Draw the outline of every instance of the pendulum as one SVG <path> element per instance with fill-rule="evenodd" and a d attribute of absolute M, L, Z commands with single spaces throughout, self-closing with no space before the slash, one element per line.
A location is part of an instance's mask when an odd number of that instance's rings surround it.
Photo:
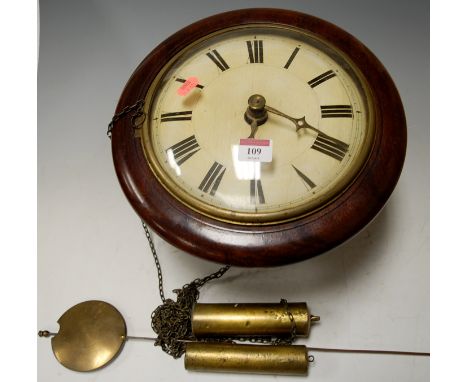
<path fill-rule="evenodd" d="M 92 300 L 80 303 L 67 310 L 58 320 L 60 327 L 58 334 L 43 330 L 39 332 L 39 336 L 44 337 L 52 336 L 51 343 L 53 352 L 59 363 L 72 370 L 82 372 L 96 370 L 110 363 L 120 352 L 127 338 L 125 319 L 116 308 L 103 301 Z"/>
<path fill-rule="evenodd" d="M 314 362 L 314 356 L 307 354 L 312 351 L 421 356 L 429 356 L 429 353 L 381 350 L 334 349 L 292 345 L 296 335 L 308 336 L 310 324 L 319 320 L 319 316 L 309 315 L 306 303 L 288 303 L 283 299 L 280 304 L 195 304 L 192 314 L 192 323 L 193 333 L 176 341 L 182 345 L 182 350 L 177 357 L 165 350 L 176 358 L 185 354 L 185 368 L 190 371 L 247 373 L 283 375 L 307 375 L 309 363 Z M 52 337 L 52 349 L 57 361 L 69 369 L 82 372 L 95 370 L 106 366 L 119 354 L 127 340 L 138 339 L 149 340 L 158 344 L 158 338 L 127 336 L 125 320 L 117 309 L 104 301 L 91 300 L 80 303 L 67 310 L 58 320 L 60 327 L 58 334 L 43 330 L 39 332 L 39 337 Z M 241 341 L 248 341 L 252 343 L 237 343 Z"/>

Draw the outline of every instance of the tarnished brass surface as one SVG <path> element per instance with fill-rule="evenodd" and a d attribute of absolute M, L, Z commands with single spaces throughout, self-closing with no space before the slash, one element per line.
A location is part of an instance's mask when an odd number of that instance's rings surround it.
<path fill-rule="evenodd" d="M 52 348 L 56 358 L 64 366 L 75 371 L 89 371 L 97 369 L 107 364 L 119 353 L 126 339 L 126 326 L 123 317 L 115 307 L 103 301 L 87 301 L 76 305 L 65 312 L 59 319 L 60 330 L 52 339 Z"/>
<path fill-rule="evenodd" d="M 281 335 L 285 336 L 291 334 L 293 325 L 287 310 L 293 315 L 296 328 L 296 335 L 305 336 L 309 335 L 310 323 L 310 317 L 306 303 L 287 303 L 287 305 L 280 303 L 246 303 L 244 304 L 195 304 L 192 314 L 192 332 L 197 338 L 210 337 L 225 337 L 242 336 L 240 337 Z"/>
<path fill-rule="evenodd" d="M 186 370 L 201 371 L 226 372 L 266 374 L 305 375 L 308 371 L 308 360 L 307 349 L 305 346 L 293 345 L 257 345 L 193 342 L 187 344 L 185 358 L 185 366 Z"/>
<path fill-rule="evenodd" d="M 255 121 L 257 127 L 265 123 L 268 117 L 268 115 L 265 109 L 266 100 L 263 96 L 258 94 L 253 94 L 255 95 L 250 96 L 248 100 L 248 106 L 244 115 L 244 118 L 247 123 L 250 124 Z"/>

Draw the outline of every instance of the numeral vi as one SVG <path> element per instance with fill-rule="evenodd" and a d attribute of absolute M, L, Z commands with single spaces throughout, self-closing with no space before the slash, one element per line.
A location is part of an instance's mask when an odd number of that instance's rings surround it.
<path fill-rule="evenodd" d="M 256 204 L 258 200 L 259 205 L 260 204 L 265 204 L 265 199 L 263 191 L 263 188 L 260 180 L 258 180 L 252 179 L 254 180 L 250 180 L 250 198 L 251 204 Z"/>

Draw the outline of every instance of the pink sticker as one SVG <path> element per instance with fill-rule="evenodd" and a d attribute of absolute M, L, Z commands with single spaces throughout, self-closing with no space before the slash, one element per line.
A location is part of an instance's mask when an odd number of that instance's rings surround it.
<path fill-rule="evenodd" d="M 249 138 L 245 139 L 240 139 L 240 145 L 257 146 L 269 146 L 271 141 L 268 139 L 256 139 Z"/>
<path fill-rule="evenodd" d="M 190 91 L 191 90 L 199 84 L 199 82 L 197 78 L 195 77 L 189 77 L 177 91 L 178 94 L 182 96 L 183 96 L 187 95 Z"/>

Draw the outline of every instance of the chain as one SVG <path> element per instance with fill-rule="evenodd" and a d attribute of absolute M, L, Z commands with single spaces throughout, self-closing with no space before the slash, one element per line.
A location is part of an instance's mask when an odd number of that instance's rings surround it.
<path fill-rule="evenodd" d="M 218 271 L 211 274 L 207 276 L 202 279 L 196 279 L 191 283 L 195 284 L 197 288 L 201 288 L 206 283 L 215 279 L 218 279 L 223 276 L 223 275 L 230 267 L 230 265 L 226 265 L 218 270 Z"/>
<path fill-rule="evenodd" d="M 142 221 L 142 223 L 145 233 L 147 239 L 154 259 L 157 270 L 158 278 L 159 293 L 162 301 L 165 304 L 166 300 L 164 293 L 163 286 L 163 282 L 162 269 L 158 258 L 152 238 L 148 228 L 147 227 L 146 223 Z"/>
<path fill-rule="evenodd" d="M 293 315 L 289 309 L 287 300 L 285 299 L 281 299 L 280 303 L 284 305 L 284 309 L 290 320 L 291 324 L 290 338 L 286 339 L 277 338 L 275 342 L 277 344 L 292 344 L 294 341 L 296 337 L 297 326 Z"/>
<path fill-rule="evenodd" d="M 177 289 L 173 291 L 177 296 L 177 300 L 166 299 L 164 294 L 162 270 L 150 232 L 145 222 L 141 221 L 157 268 L 159 293 L 163 304 L 157 307 L 153 312 L 151 316 L 152 328 L 158 336 L 155 342 L 154 346 L 161 346 L 162 350 L 175 358 L 179 358 L 184 354 L 186 345 L 184 341 L 195 339 L 191 330 L 191 314 L 194 303 L 199 299 L 199 289 L 209 281 L 220 278 L 230 267 L 228 264 L 217 271 L 201 279 L 197 278 L 189 284 L 185 284 L 181 289 Z"/>
<path fill-rule="evenodd" d="M 155 342 L 154 346 L 161 346 L 162 350 L 175 358 L 179 358 L 185 353 L 186 341 L 193 341 L 197 340 L 194 336 L 191 330 L 191 314 L 194 303 L 199 299 L 199 289 L 208 282 L 223 276 L 231 266 L 227 265 L 217 271 L 201 279 L 198 278 L 178 289 L 172 290 L 177 296 L 177 300 L 166 299 L 164 294 L 162 270 L 150 232 L 145 222 L 141 221 L 143 226 L 155 263 L 157 269 L 159 293 L 163 304 L 159 306 L 151 314 L 152 328 L 158 336 Z M 284 309 L 291 322 L 290 336 L 288 338 L 280 337 L 234 337 L 214 339 L 204 339 L 205 342 L 246 342 L 275 345 L 292 344 L 296 338 L 296 323 L 293 315 L 289 309 L 287 299 L 281 299 L 280 303 L 284 305 Z"/>
<path fill-rule="evenodd" d="M 136 103 L 130 106 L 126 106 L 121 112 L 114 115 L 110 123 L 108 124 L 107 135 L 110 139 L 112 136 L 112 130 L 115 123 L 128 114 L 131 113 L 131 121 L 133 128 L 137 128 L 143 123 L 144 119 L 140 121 L 137 121 L 139 118 L 145 115 L 142 109 L 144 104 L 144 100 L 138 100 Z"/>

